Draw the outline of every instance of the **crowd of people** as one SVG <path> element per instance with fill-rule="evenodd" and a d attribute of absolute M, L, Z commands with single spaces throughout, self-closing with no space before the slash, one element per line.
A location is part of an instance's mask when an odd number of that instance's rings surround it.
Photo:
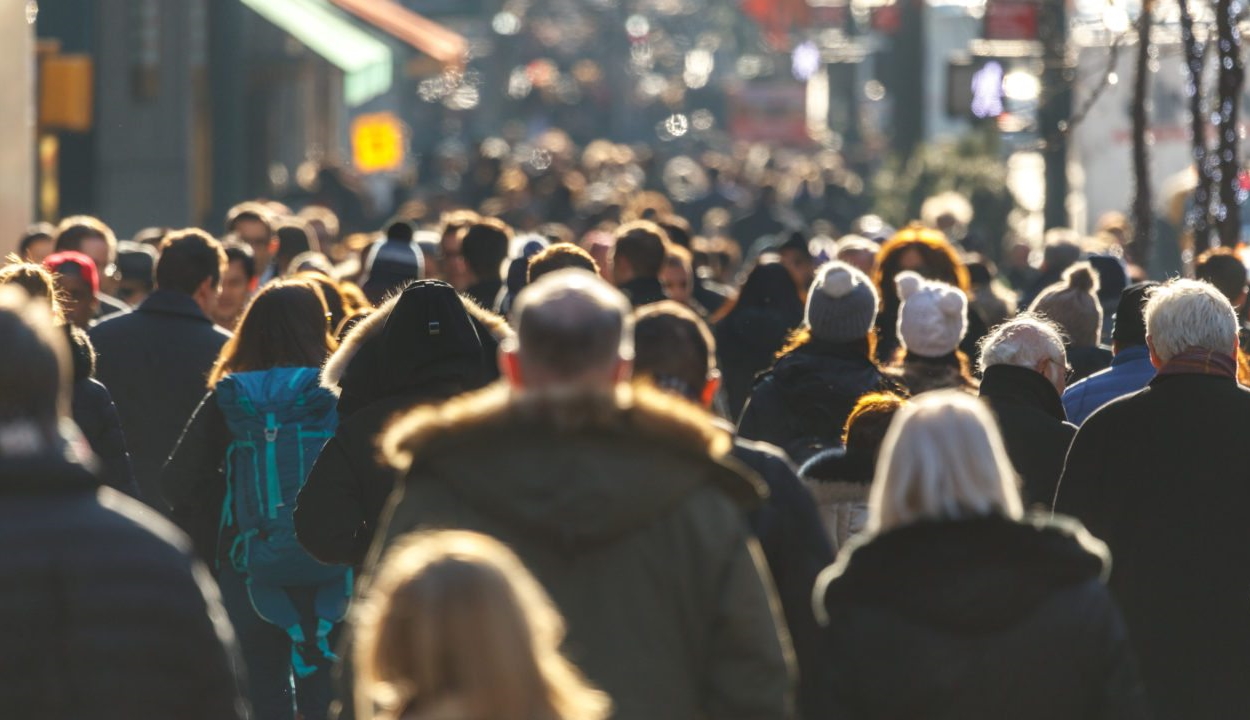
<path fill-rule="evenodd" d="M 1242 356 L 1247 267 L 1231 248 L 1199 257 L 1192 279 L 1149 280 L 1125 259 L 1117 225 L 1092 239 L 1052 230 L 1035 260 L 1011 251 L 1001 273 L 947 215 L 892 230 L 873 218 L 848 218 L 846 234 L 776 218 L 771 190 L 732 223 L 691 222 L 660 193 L 639 191 L 585 227 L 542 223 L 502 206 L 433 209 L 411 205 L 376 234 L 342 236 L 333 211 L 257 200 L 230 209 L 219 238 L 202 229 L 153 229 L 121 242 L 102 220 L 81 215 L 32 229 L 0 271 L 0 528 L 9 551 L 0 563 L 0 626 L 15 644 L 0 662 L 0 705 L 36 717 L 477 720 L 760 718 L 1221 718 L 1250 716 L 1250 561 L 1238 433 L 1250 425 L 1250 365 Z"/>

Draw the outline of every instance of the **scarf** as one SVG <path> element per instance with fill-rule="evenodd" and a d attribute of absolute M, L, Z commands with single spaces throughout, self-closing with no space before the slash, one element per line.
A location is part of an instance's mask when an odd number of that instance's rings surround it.
<path fill-rule="evenodd" d="M 1197 347 L 1191 347 L 1173 356 L 1157 373 L 1159 377 L 1184 374 L 1194 374 L 1237 379 L 1237 364 L 1235 358 L 1228 354 Z"/>

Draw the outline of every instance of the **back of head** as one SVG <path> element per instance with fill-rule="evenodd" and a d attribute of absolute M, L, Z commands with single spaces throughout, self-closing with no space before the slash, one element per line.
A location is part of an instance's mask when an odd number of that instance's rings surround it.
<path fill-rule="evenodd" d="M 97 218 L 85 215 L 67 217 L 59 224 L 56 230 L 55 249 L 59 251 L 71 250 L 76 251 L 82 251 L 84 240 L 95 238 L 104 241 L 108 247 L 108 257 L 110 261 L 115 258 L 117 242 L 115 235 L 109 226 Z"/>
<path fill-rule="evenodd" d="M 1247 268 L 1231 248 L 1222 247 L 1208 251 L 1200 256 L 1195 267 L 1195 275 L 1198 280 L 1205 281 L 1217 288 L 1233 304 L 1243 302 L 1247 289 Z"/>
<path fill-rule="evenodd" d="M 1228 356 L 1235 354 L 1238 342 L 1238 321 L 1235 311 L 1227 298 L 1213 285 L 1198 280 L 1175 279 L 1153 289 L 1150 293 L 1144 310 L 1148 339 L 1159 360 L 1166 363 L 1179 354 L 1188 351 L 1199 351 Z"/>
<path fill-rule="evenodd" d="M 420 390 L 440 390 L 447 385 L 455 385 L 454 390 L 460 391 L 478 387 L 484 384 L 486 376 L 482 343 L 461 298 L 451 286 L 442 281 L 422 280 L 408 285 L 403 291 L 387 318 L 383 329 L 382 350 L 382 382 L 389 391 Z"/>
<path fill-rule="evenodd" d="M 214 285 L 219 283 L 227 259 L 221 244 L 203 230 L 189 228 L 168 233 L 162 242 L 160 255 L 156 265 L 156 284 L 158 289 L 193 295 L 207 279 Z"/>
<path fill-rule="evenodd" d="M 300 254 L 312 251 L 321 252 L 316 235 L 304 220 L 293 217 L 283 219 L 274 232 L 278 241 L 278 247 L 275 257 L 288 262 Z"/>
<path fill-rule="evenodd" d="M 967 298 L 961 290 L 945 283 L 927 281 L 917 273 L 906 271 L 897 275 L 895 279 L 901 302 L 898 323 L 898 334 L 904 348 L 910 353 L 929 358 L 939 358 L 956 352 L 968 328 Z"/>
<path fill-rule="evenodd" d="M 243 313 L 236 332 L 224 345 L 209 376 L 208 387 L 213 387 L 225 376 L 233 373 L 267 370 L 278 367 L 311 367 L 320 368 L 336 344 L 331 335 L 329 313 L 322 292 L 316 283 L 302 279 L 284 279 L 267 284 L 252 299 Z"/>
<path fill-rule="evenodd" d="M 530 377 L 540 377 L 554 384 L 566 383 L 575 384 L 591 378 L 598 379 L 613 368 L 619 360 L 631 360 L 635 351 L 630 304 L 621 293 L 596 276 L 577 270 L 564 270 L 544 276 L 521 292 L 512 311 L 512 323 L 516 330 L 515 349 L 523 369 Z"/>
<path fill-rule="evenodd" d="M 802 318 L 803 305 L 793 280 L 788 271 L 773 255 L 766 255 L 748 274 L 738 294 L 736 306 L 746 309 L 750 308 L 769 309 L 788 316 L 792 315 L 796 321 Z"/>
<path fill-rule="evenodd" d="M 151 246 L 130 241 L 119 241 L 118 246 L 118 252 L 116 264 L 122 280 L 138 282 L 150 291 L 154 284 L 155 276 L 156 252 Z"/>
<path fill-rule="evenodd" d="M 985 405 L 977 399 L 959 391 L 935 391 L 921 396 L 897 413 L 884 439 L 869 501 L 868 532 L 878 533 L 923 520 L 952 520 L 997 514 L 1018 519 L 1023 513 L 1015 473 L 994 418 Z"/>
<path fill-rule="evenodd" d="M 635 311 L 634 318 L 635 350 L 634 375 L 650 378 L 659 388 L 676 393 L 693 401 L 699 401 L 711 373 L 715 368 L 715 343 L 707 325 L 689 308 L 673 301 L 668 300 L 644 306 Z"/>
<path fill-rule="evenodd" d="M 1070 347 L 1086 347 L 1098 344 L 1102 323 L 1102 308 L 1097 296 L 1099 290 L 1098 277 L 1089 263 L 1078 263 L 1070 267 L 1064 272 L 1062 280 L 1043 290 L 1030 307 L 1030 312 L 1042 314 L 1058 325 L 1068 340 Z"/>
<path fill-rule="evenodd" d="M 39 222 L 30 226 L 20 235 L 17 253 L 20 257 L 25 258 L 32 245 L 42 240 L 50 241 L 54 241 L 56 233 L 56 228 L 49 223 L 45 222 Z"/>
<path fill-rule="evenodd" d="M 624 259 L 632 270 L 635 277 L 642 278 L 657 278 L 660 274 L 667 251 L 668 242 L 663 229 L 654 222 L 639 220 L 620 226 L 615 233 L 614 259 Z"/>
<path fill-rule="evenodd" d="M 57 327 L 45 301 L 30 297 L 17 286 L 0 287 L 0 345 L 0 463 L 20 457 L 44 453 L 57 444 L 59 436 L 59 420 L 69 414 L 71 363 L 65 335 Z"/>
<path fill-rule="evenodd" d="M 656 219 L 656 223 L 664 232 L 669 242 L 687 249 L 691 248 L 694 235 L 691 225 L 684 217 L 674 214 L 665 214 Z"/>
<path fill-rule="evenodd" d="M 1097 296 L 1101 303 L 1109 303 L 1117 300 L 1127 285 L 1129 280 L 1126 265 L 1121 258 L 1108 254 L 1089 256 L 1088 262 L 1095 272 L 1097 279 Z"/>
<path fill-rule="evenodd" d="M 461 230 L 461 251 L 467 265 L 480 282 L 499 280 L 501 276 L 501 267 L 508 254 L 513 237 L 513 230 L 501 220 L 489 217 L 480 219 Z"/>
<path fill-rule="evenodd" d="M 369 597 L 360 604 L 353 619 L 359 717 L 378 717 L 373 708 L 381 708 L 381 717 L 391 720 L 418 715 L 449 705 L 463 711 L 463 717 L 499 720 L 598 720 L 606 715 L 610 704 L 606 696 L 593 689 L 558 650 L 564 634 L 563 621 L 546 593 L 513 553 L 493 538 L 461 530 L 414 534 L 396 540 L 375 573 Z"/>
<path fill-rule="evenodd" d="M 411 225 L 403 221 L 393 223 L 387 227 L 385 237 L 374 242 L 367 252 L 361 287 L 371 302 L 379 305 L 387 294 L 411 281 L 422 279 L 425 275 L 425 253 L 415 240 L 415 233 Z"/>
<path fill-rule="evenodd" d="M 31 263 L 16 262 L 0 268 L 0 285 L 11 285 L 21 288 L 33 300 L 38 300 L 44 303 L 55 320 L 61 318 L 62 312 L 55 279 L 49 271 L 42 266 Z"/>
<path fill-rule="evenodd" d="M 561 243 L 551 245 L 529 259 L 527 269 L 528 283 L 532 283 L 544 275 L 560 270 L 571 268 L 578 268 L 599 275 L 601 269 L 590 254 L 578 246 Z"/>
<path fill-rule="evenodd" d="M 226 225 L 227 232 L 234 232 L 238 223 L 242 221 L 250 221 L 259 223 L 264 225 L 266 229 L 272 232 L 275 223 L 275 219 L 270 208 L 263 203 L 255 201 L 247 201 L 234 206 L 227 212 Z"/>
<path fill-rule="evenodd" d="M 1044 360 L 1049 360 L 1064 368 L 1066 364 L 1066 352 L 1062 334 L 1056 325 L 1045 318 L 1031 313 L 1023 313 L 993 328 L 979 343 L 979 370 L 984 374 L 988 368 L 998 365 L 1003 365 L 1033 369 Z"/>
<path fill-rule="evenodd" d="M 1153 282 L 1143 282 L 1131 285 L 1122 291 L 1116 312 L 1112 337 L 1117 348 L 1121 349 L 1136 346 L 1142 346 L 1146 344 L 1145 304 L 1150 292 L 1160 284 Z"/>
<path fill-rule="evenodd" d="M 809 291 L 806 312 L 806 323 L 814 339 L 832 343 L 847 343 L 866 339 L 875 324 L 879 301 L 877 290 L 869 278 L 856 268 L 838 261 L 832 261 L 817 270 L 816 278 Z"/>

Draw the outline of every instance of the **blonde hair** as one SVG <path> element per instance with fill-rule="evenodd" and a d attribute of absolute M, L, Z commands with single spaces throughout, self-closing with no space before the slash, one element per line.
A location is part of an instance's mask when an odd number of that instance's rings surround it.
<path fill-rule="evenodd" d="M 898 411 L 884 440 L 869 499 L 868 533 L 876 533 L 925 519 L 952 519 L 995 514 L 1019 519 L 1023 513 L 1017 478 L 994 418 L 980 400 L 960 391 L 935 391 L 921 396 Z"/>
<path fill-rule="evenodd" d="M 462 720 L 598 720 L 607 716 L 611 703 L 605 694 L 593 688 L 558 649 L 565 633 L 562 618 L 542 588 L 508 547 L 491 538 L 467 531 L 416 532 L 398 540 L 387 554 L 354 618 L 357 716 L 361 720 L 447 712 Z"/>

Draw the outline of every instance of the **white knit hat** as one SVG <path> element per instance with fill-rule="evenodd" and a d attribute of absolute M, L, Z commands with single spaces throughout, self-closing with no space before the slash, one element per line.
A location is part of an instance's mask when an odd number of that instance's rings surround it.
<path fill-rule="evenodd" d="M 927 280 L 915 272 L 903 271 L 896 276 L 895 281 L 902 304 L 899 313 L 897 329 L 901 343 L 906 350 L 917 355 L 934 358 L 946 356 L 957 349 L 968 329 L 967 308 L 967 298 L 961 290 L 945 283 Z"/>

